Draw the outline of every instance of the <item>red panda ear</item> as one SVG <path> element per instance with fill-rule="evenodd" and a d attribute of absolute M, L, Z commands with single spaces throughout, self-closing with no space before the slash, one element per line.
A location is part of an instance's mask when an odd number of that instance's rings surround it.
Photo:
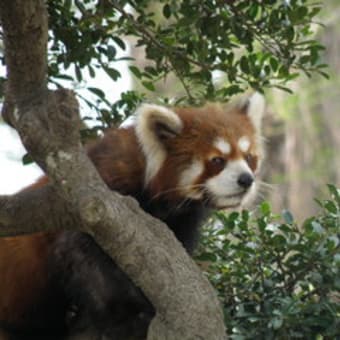
<path fill-rule="evenodd" d="M 161 121 L 158 121 L 154 122 L 154 130 L 156 135 L 162 140 L 170 139 L 176 137 L 179 133 L 178 129 L 176 128 L 174 129 L 172 125 L 169 125 Z"/>
<path fill-rule="evenodd" d="M 165 141 L 175 137 L 180 134 L 183 128 L 183 123 L 179 116 L 172 110 L 158 105 L 144 104 L 136 111 L 136 122 L 135 129 L 139 144 L 141 145 L 143 152 L 146 158 L 146 176 L 145 180 L 146 184 L 155 176 L 166 158 L 166 154 Z"/>
<path fill-rule="evenodd" d="M 257 131 L 259 131 L 261 128 L 262 119 L 265 112 L 265 101 L 264 96 L 257 92 L 254 93 L 246 97 L 242 98 L 238 104 L 239 110 L 240 108 L 241 113 L 248 115 L 250 119 Z"/>
<path fill-rule="evenodd" d="M 155 143 L 157 139 L 159 140 L 163 140 L 177 136 L 181 131 L 183 127 L 183 123 L 177 114 L 173 111 L 165 107 L 157 105 L 147 104 L 143 104 L 138 110 L 136 114 L 137 116 L 136 130 L 139 141 L 143 144 Z"/>

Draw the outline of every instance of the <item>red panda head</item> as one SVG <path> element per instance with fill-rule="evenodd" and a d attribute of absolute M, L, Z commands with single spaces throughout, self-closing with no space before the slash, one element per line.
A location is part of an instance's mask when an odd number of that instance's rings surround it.
<path fill-rule="evenodd" d="M 145 104 L 138 110 L 135 128 L 138 141 L 144 154 L 146 162 L 144 185 L 153 198 L 161 198 L 178 203 L 187 200 L 201 201 L 208 206 L 218 209 L 239 206 L 255 191 L 255 178 L 262 155 L 261 138 L 260 133 L 261 121 L 265 106 L 263 97 L 257 93 L 251 96 L 236 103 L 227 105 L 210 104 L 200 108 L 176 108 L 172 109 L 156 105 Z"/>

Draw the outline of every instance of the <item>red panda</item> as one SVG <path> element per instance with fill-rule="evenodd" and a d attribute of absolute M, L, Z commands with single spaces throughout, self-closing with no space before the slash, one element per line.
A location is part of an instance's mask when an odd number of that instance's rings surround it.
<path fill-rule="evenodd" d="M 169 108 L 144 103 L 137 111 L 133 124 L 116 129 L 108 130 L 102 138 L 87 148 L 88 155 L 109 188 L 134 197 L 145 211 L 165 222 L 190 254 L 194 250 L 199 228 L 212 209 L 236 208 L 245 203 L 255 193 L 256 175 L 262 158 L 261 121 L 264 110 L 264 98 L 256 92 L 247 98 L 230 105 L 209 104 L 201 108 Z M 39 233 L 27 236 L 0 238 L 0 325 L 8 334 L 8 339 L 35 339 L 39 336 L 45 339 L 69 339 L 83 332 L 90 332 L 97 339 L 126 339 L 131 332 L 136 337 L 145 338 L 147 327 L 154 314 L 153 308 L 144 295 L 88 235 L 73 231 Z M 26 190 L 35 190 L 40 186 L 49 185 L 46 177 Z"/>

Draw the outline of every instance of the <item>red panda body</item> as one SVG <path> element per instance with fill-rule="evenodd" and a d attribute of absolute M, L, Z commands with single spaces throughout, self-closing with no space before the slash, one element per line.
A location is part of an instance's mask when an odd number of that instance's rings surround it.
<path fill-rule="evenodd" d="M 185 108 L 171 109 L 155 105 L 143 105 L 137 112 L 133 126 L 108 131 L 103 138 L 88 147 L 88 154 L 103 179 L 111 189 L 134 197 L 145 211 L 165 222 L 189 253 L 193 251 L 199 227 L 212 209 L 233 208 L 241 205 L 253 194 L 255 187 L 255 177 L 262 155 L 259 129 L 264 106 L 263 98 L 257 93 L 246 100 L 231 106 L 209 105 L 199 109 Z M 9 334 L 8 339 L 32 339 L 42 335 L 46 339 L 70 339 L 75 334 L 81 334 L 85 330 L 93 334 L 93 339 L 126 339 L 128 333 L 143 338 L 154 312 L 153 308 L 142 293 L 89 236 L 78 232 L 65 231 L 0 239 L 0 324 Z M 35 190 L 36 186 L 48 185 L 46 178 L 26 190 Z"/>

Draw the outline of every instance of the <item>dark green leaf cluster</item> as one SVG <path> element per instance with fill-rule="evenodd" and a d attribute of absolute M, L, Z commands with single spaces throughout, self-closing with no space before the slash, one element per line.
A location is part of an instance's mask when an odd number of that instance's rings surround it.
<path fill-rule="evenodd" d="M 76 81 L 82 82 L 85 69 L 91 77 L 95 77 L 95 70 L 99 68 L 103 69 L 110 77 L 114 82 L 121 76 L 119 71 L 111 66 L 111 62 L 116 62 L 123 59 L 117 57 L 117 48 L 125 50 L 125 43 L 119 35 L 124 35 L 117 27 L 118 24 L 115 10 L 103 2 L 92 0 L 79 1 L 65 0 L 61 1 L 55 0 L 48 1 L 49 17 L 49 73 L 51 80 L 56 81 L 55 79 L 70 79 L 62 73 L 70 67 L 74 67 Z"/>
<path fill-rule="evenodd" d="M 304 0 L 268 0 L 256 1 L 240 0 L 236 1 L 224 0 L 162 0 L 158 2 L 147 0 L 138 1 L 134 0 L 48 0 L 49 21 L 48 64 L 49 83 L 63 87 L 68 80 L 76 90 L 82 87 L 90 91 L 91 95 L 82 96 L 83 101 L 97 112 L 105 128 L 107 124 L 107 113 L 113 116 L 112 121 L 117 120 L 117 108 L 106 99 L 102 87 L 89 88 L 85 80 L 89 77 L 94 77 L 99 69 L 104 71 L 112 81 L 112 91 L 120 92 L 113 83 L 122 75 L 118 61 L 129 60 L 131 74 L 140 82 L 146 92 L 155 90 L 157 82 L 163 81 L 171 74 L 177 77 L 184 96 L 177 98 L 177 103 L 181 102 L 194 104 L 206 100 L 226 100 L 232 95 L 250 88 L 261 90 L 267 87 L 278 87 L 288 91 L 287 81 L 295 78 L 302 72 L 309 76 L 316 72 L 325 75 L 319 53 L 323 48 L 313 37 L 313 22 L 321 8 L 320 4 Z M 127 40 L 144 51 L 148 62 L 143 68 L 132 61 L 126 49 Z M 132 98 L 141 98 L 144 94 L 130 94 L 120 100 L 127 100 L 127 106 L 133 106 L 135 102 L 128 102 Z M 118 116 L 125 114 L 119 110 Z"/>
<path fill-rule="evenodd" d="M 278 87 L 289 91 L 286 82 L 298 76 L 301 71 L 308 75 L 318 72 L 325 75 L 323 71 L 324 66 L 320 60 L 321 45 L 313 39 L 313 21 L 321 8 L 320 4 L 304 0 L 227 1 L 223 0 L 164 0 L 157 2 L 149 0 L 138 1 L 130 0 L 115 1 L 111 0 L 49 0 L 49 81 L 58 86 L 63 85 L 65 80 L 72 81 L 74 87 L 84 86 L 84 75 L 94 76 L 99 68 L 105 71 L 114 83 L 121 75 L 117 61 L 130 58 L 121 57 L 121 51 L 125 50 L 127 38 L 145 51 L 148 62 L 144 68 L 130 61 L 130 71 L 140 82 L 146 91 L 154 91 L 156 82 L 166 79 L 169 74 L 175 74 L 185 94 L 176 101 L 197 103 L 203 100 L 226 100 L 232 95 L 251 87 L 260 90 L 267 87 Z M 95 102 L 89 97 L 83 98 L 91 108 L 97 111 L 105 126 L 107 120 L 106 113 L 116 116 L 116 111 L 106 99 L 102 89 L 88 89 L 99 99 Z M 112 84 L 112 91 L 116 90 Z"/>
<path fill-rule="evenodd" d="M 310 37 L 313 35 L 311 22 L 321 8 L 318 4 L 311 4 L 304 0 L 281 1 L 221 1 L 211 0 L 199 1 L 195 0 L 177 1 L 162 0 L 162 13 L 164 18 L 160 19 L 145 9 L 152 1 L 135 2 L 127 1 L 134 9 L 135 16 L 127 14 L 121 6 L 118 10 L 124 18 L 123 23 L 130 28 L 129 33 L 138 37 L 138 46 L 145 47 L 146 57 L 154 63 L 142 72 L 133 72 L 137 77 L 143 80 L 143 84 L 149 89 L 154 89 L 150 84 L 172 72 L 180 79 L 189 99 L 197 99 L 224 100 L 234 93 L 240 92 L 249 87 L 257 89 L 274 86 L 283 88 L 286 82 L 296 77 L 301 70 L 308 75 L 315 71 L 321 73 L 324 66 L 320 63 L 319 52 L 323 47 Z"/>
<path fill-rule="evenodd" d="M 122 93 L 119 100 L 114 103 L 110 105 L 110 110 L 105 108 L 97 109 L 99 115 L 95 119 L 89 116 L 85 116 L 83 120 L 91 120 L 92 122 L 91 128 L 85 128 L 81 130 L 81 134 L 84 140 L 86 140 L 93 137 L 94 139 L 97 135 L 97 132 L 105 130 L 108 127 L 119 126 L 130 114 L 136 110 L 138 106 L 143 100 L 143 96 L 133 91 L 128 91 Z M 87 88 L 92 92 L 98 95 L 104 101 L 109 105 L 108 101 L 106 99 L 104 93 L 100 89 L 94 88 Z M 83 97 L 82 99 L 89 105 L 87 106 L 94 108 L 95 105 L 89 100 Z"/>
<path fill-rule="evenodd" d="M 263 203 L 256 215 L 247 211 L 235 212 L 229 214 L 217 213 L 205 230 L 197 258 L 218 291 L 224 308 L 226 325 L 231 339 L 336 339 L 340 334 L 340 190 L 330 185 L 329 190 L 332 198 L 319 202 L 322 210 L 319 216 L 309 218 L 299 228 L 288 211 L 279 216 L 274 216 L 268 203 Z"/>
<path fill-rule="evenodd" d="M 85 102 L 92 111 L 97 112 L 98 125 L 95 125 L 93 130 L 105 128 L 117 122 L 125 112 L 124 108 L 134 108 L 139 101 L 141 96 L 135 93 L 128 92 L 122 95 L 120 100 L 115 104 L 108 102 L 102 87 L 88 87 L 85 81 L 86 77 L 94 78 L 99 69 L 104 71 L 112 81 L 112 91 L 121 92 L 115 88 L 114 83 L 121 75 L 119 68 L 115 66 L 117 62 L 131 58 L 118 56 L 120 50 L 125 50 L 126 46 L 122 37 L 124 33 L 119 27 L 119 23 L 115 9 L 108 3 L 104 1 L 88 0 L 83 1 L 71 0 L 49 0 L 48 4 L 49 16 L 49 40 L 48 67 L 49 81 L 57 87 L 65 86 L 65 81 L 71 81 L 75 90 L 84 87 L 89 91 L 89 96 L 79 94 L 79 98 Z"/>

